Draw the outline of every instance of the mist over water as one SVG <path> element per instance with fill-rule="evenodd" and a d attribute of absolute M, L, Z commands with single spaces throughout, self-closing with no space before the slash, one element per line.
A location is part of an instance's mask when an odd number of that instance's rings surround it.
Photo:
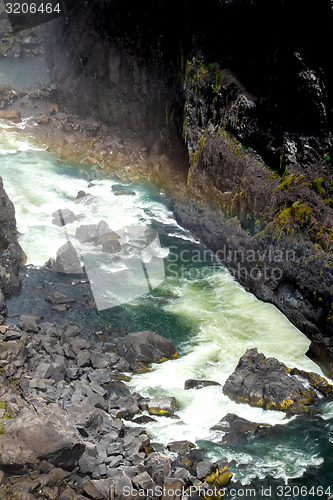
<path fill-rule="evenodd" d="M 9 58 L 0 56 L 0 82 L 16 89 L 28 91 L 37 84 L 49 84 L 50 76 L 47 63 L 45 58 L 39 57 Z"/>
<path fill-rule="evenodd" d="M 325 405 L 323 417 L 305 424 L 294 418 L 288 422 L 282 412 L 267 411 L 232 402 L 224 395 L 220 386 L 184 391 L 184 381 L 190 378 L 215 380 L 222 385 L 235 368 L 239 359 L 248 348 L 256 347 L 267 356 L 275 357 L 289 366 L 321 373 L 320 368 L 305 356 L 310 341 L 272 305 L 263 303 L 244 290 L 219 262 L 182 262 L 182 251 L 205 250 L 174 219 L 166 197 L 147 185 L 131 184 L 129 189 L 135 193 L 117 196 L 112 189 L 117 179 L 93 178 L 89 167 L 63 162 L 58 155 L 42 151 L 17 135 L 2 129 L 0 143 L 0 171 L 6 191 L 15 205 L 20 242 L 27 256 L 28 264 L 41 267 L 68 239 L 75 244 L 75 230 L 82 224 L 97 223 L 104 219 L 114 231 L 125 226 L 153 224 L 159 232 L 165 258 L 166 278 L 158 288 L 115 311 L 110 310 L 108 318 L 116 326 L 120 323 L 129 331 L 149 329 L 165 335 L 175 343 L 181 355 L 180 359 L 153 366 L 149 373 L 134 376 L 129 384 L 132 390 L 148 396 L 174 396 L 177 400 L 177 414 L 181 420 L 158 417 L 157 422 L 147 425 L 148 431 L 154 442 L 165 444 L 171 441 L 186 439 L 201 445 L 209 458 L 214 459 L 225 456 L 247 466 L 237 471 L 235 478 L 247 482 L 254 477 L 299 477 L 330 465 L 333 404 Z M 284 432 L 280 431 L 271 439 L 256 439 L 231 448 L 223 447 L 217 443 L 219 437 L 209 429 L 228 413 L 234 413 L 252 421 L 273 424 L 285 424 Z M 62 228 L 52 224 L 52 213 L 65 207 L 71 210 L 81 219 Z M 77 203 L 74 198 L 80 189 L 90 194 L 89 202 Z M 173 247 L 173 256 L 167 253 Z"/>

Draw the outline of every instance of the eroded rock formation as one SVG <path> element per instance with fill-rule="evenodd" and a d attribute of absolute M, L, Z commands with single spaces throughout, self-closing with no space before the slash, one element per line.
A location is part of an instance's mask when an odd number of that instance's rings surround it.
<path fill-rule="evenodd" d="M 0 315 L 6 313 L 5 299 L 5 295 L 17 292 L 20 288 L 20 281 L 18 277 L 19 268 L 24 262 L 25 256 L 17 240 L 17 235 L 14 204 L 9 199 L 4 189 L 2 180 L 0 176 Z"/>
<path fill-rule="evenodd" d="M 53 75 L 59 102 L 66 111 L 95 118 L 100 124 L 100 132 L 106 128 L 122 140 L 118 141 L 123 151 L 133 142 L 146 148 L 147 172 L 150 177 L 179 193 L 187 190 L 187 196 L 175 202 L 174 211 L 178 220 L 213 250 L 232 252 L 232 259 L 223 259 L 239 281 L 259 298 L 276 304 L 295 325 L 310 337 L 316 334 L 332 335 L 332 170 L 331 166 L 332 150 L 332 85 L 328 39 L 332 20 L 331 2 L 326 0 L 314 9 L 311 1 L 290 4 L 277 0 L 268 7 L 262 0 L 213 1 L 209 8 L 194 9 L 190 2 L 172 5 L 161 0 L 145 7 L 133 2 L 125 5 L 116 0 L 101 3 L 93 1 L 86 5 L 79 4 L 71 11 L 69 25 L 59 22 L 55 31 L 52 55 Z M 253 251 L 254 259 L 247 259 L 247 250 Z M 267 25 L 261 22 L 263 11 L 267 16 Z M 269 250 L 272 246 L 276 251 L 273 258 Z M 310 44 L 308 33 L 313 33 Z"/>

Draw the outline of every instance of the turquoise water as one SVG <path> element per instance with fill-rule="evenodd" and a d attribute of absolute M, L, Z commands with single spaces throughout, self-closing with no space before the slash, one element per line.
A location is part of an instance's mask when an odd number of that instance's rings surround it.
<path fill-rule="evenodd" d="M 151 329 L 169 338 L 175 343 L 181 354 L 180 359 L 155 366 L 150 373 L 134 376 L 129 386 L 144 395 L 176 396 L 178 421 L 160 416 L 158 422 L 147 425 L 153 441 L 162 445 L 174 440 L 187 439 L 197 443 L 212 460 L 226 455 L 232 463 L 231 468 L 235 480 L 240 479 L 244 485 L 257 479 L 259 485 L 277 486 L 292 478 L 292 485 L 307 487 L 316 486 L 328 487 L 333 481 L 332 445 L 333 427 L 333 405 L 328 403 L 323 406 L 324 415 L 309 419 L 283 420 L 284 414 L 234 403 L 224 396 L 220 387 L 209 387 L 199 390 L 184 391 L 184 381 L 189 378 L 205 378 L 223 383 L 234 369 L 240 356 L 250 347 L 256 347 L 267 356 L 273 356 L 288 365 L 321 373 L 317 365 L 305 356 L 310 341 L 272 305 L 263 303 L 244 290 L 232 277 L 189 233 L 179 226 L 173 217 L 167 197 L 153 186 L 146 183 L 128 184 L 127 188 L 136 193 L 117 196 L 111 188 L 118 180 L 93 176 L 87 166 L 65 163 L 57 156 L 34 147 L 33 143 L 2 127 L 0 143 L 0 172 L 6 189 L 15 206 L 20 242 L 28 257 L 28 264 L 37 267 L 42 266 L 68 240 L 72 241 L 79 253 L 84 251 L 75 238 L 75 231 L 78 226 L 106 220 L 114 231 L 129 226 L 152 225 L 158 231 L 160 246 L 154 249 L 154 256 L 164 262 L 165 278 L 154 290 L 117 307 L 100 311 L 95 308 L 93 315 L 75 317 L 75 306 L 72 313 L 84 332 L 109 327 L 111 337 L 115 330 L 120 336 L 130 331 Z M 209 431 L 211 427 L 228 413 L 234 413 L 253 421 L 281 425 L 266 438 L 258 436 L 232 447 L 218 445 L 219 436 Z M 81 219 L 62 228 L 52 225 L 52 212 L 65 208 L 72 210 Z M 9 307 L 31 307 L 32 296 L 24 297 L 24 290 L 22 296 L 13 298 Z M 76 194 L 80 189 L 92 195 L 86 203 L 75 203 Z M 295 489 L 292 498 L 327 498 L 319 492 L 298 496 Z M 53 274 L 53 279 L 64 284 L 65 278 Z M 133 288 L 141 278 L 133 275 Z"/>

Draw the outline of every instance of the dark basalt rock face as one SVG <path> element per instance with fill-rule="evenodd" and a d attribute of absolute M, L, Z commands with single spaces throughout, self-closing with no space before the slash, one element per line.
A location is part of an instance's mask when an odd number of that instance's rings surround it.
<path fill-rule="evenodd" d="M 193 8 L 191 1 L 169 2 L 162 0 L 141 5 L 133 1 L 124 4 L 119 0 L 108 0 L 102 3 L 95 0 L 86 5 L 79 3 L 71 12 L 68 26 L 58 22 L 53 47 L 54 77 L 60 85 L 59 90 L 63 104 L 81 114 L 91 114 L 105 123 L 118 126 L 123 130 L 127 129 L 139 135 L 150 130 L 157 137 L 163 127 L 166 134 L 174 120 L 176 127 L 182 124 L 184 99 L 182 89 L 183 79 L 187 71 L 186 60 L 191 61 L 193 55 L 199 55 L 204 72 L 217 72 L 215 80 L 201 97 L 204 104 L 201 115 L 214 114 L 214 109 L 209 109 L 213 100 L 217 97 L 217 110 L 226 127 L 248 146 L 253 147 L 278 168 L 286 164 L 301 160 L 308 164 L 321 160 L 332 146 L 330 133 L 332 98 L 332 79 L 330 70 L 330 31 L 332 20 L 331 1 L 325 0 L 314 9 L 313 2 L 297 0 L 291 4 L 279 0 L 275 0 L 268 5 L 264 0 L 252 0 L 212 1 L 209 7 Z M 164 116 L 166 102 L 171 114 Z M 57 50 L 63 46 L 67 51 Z"/>
<path fill-rule="evenodd" d="M 248 437 L 258 434 L 263 433 L 271 426 L 269 424 L 252 422 L 237 415 L 229 413 L 224 417 L 216 424 L 210 430 L 221 432 L 223 433 L 223 437 L 221 439 L 220 443 L 228 446 L 236 444 L 240 441 L 244 440 Z"/>
<path fill-rule="evenodd" d="M 185 381 L 184 388 L 185 390 L 194 389 L 199 389 L 210 386 L 218 386 L 222 385 L 217 382 L 208 380 L 203 380 L 189 379 Z"/>
<path fill-rule="evenodd" d="M 242 403 L 247 403 L 251 406 L 260 407 L 267 410 L 276 410 L 286 412 L 287 416 L 312 412 L 314 404 L 318 399 L 318 391 L 324 395 L 332 394 L 333 387 L 328 384 L 326 380 L 313 373 L 309 373 L 294 369 L 290 369 L 285 365 L 274 358 L 266 358 L 263 353 L 258 353 L 257 349 L 248 349 L 240 359 L 235 371 L 229 376 L 223 388 L 223 392 L 233 400 Z"/>
<path fill-rule="evenodd" d="M 333 338 L 328 338 L 322 335 L 317 335 L 313 338 L 306 355 L 312 360 L 320 365 L 325 375 L 333 380 Z"/>
<path fill-rule="evenodd" d="M 119 144 L 126 152 L 126 144 L 137 141 L 145 145 L 149 176 L 170 187 L 172 183 L 187 191 L 188 198 L 175 202 L 174 211 L 179 222 L 193 232 L 212 249 L 235 253 L 223 260 L 239 282 L 261 299 L 275 304 L 299 328 L 311 338 L 316 334 L 333 335 L 332 242 L 333 219 L 332 208 L 332 86 L 330 44 L 329 38 L 332 26 L 332 9 L 330 0 L 323 0 L 316 8 L 310 0 L 293 2 L 254 0 L 213 1 L 208 8 L 194 8 L 190 1 L 167 3 L 163 0 L 142 5 L 133 1 L 108 0 L 103 3 L 93 0 L 87 4 L 79 3 L 71 12 L 68 26 L 59 20 L 53 35 L 51 51 L 54 78 L 60 104 L 66 111 L 93 118 L 120 138 Z"/>
<path fill-rule="evenodd" d="M 0 50 L 0 57 L 16 58 L 21 57 L 37 57 L 41 58 L 45 57 L 48 45 L 48 41 L 50 33 L 50 27 L 49 23 L 40 25 L 20 31 L 13 32 L 6 10 L 5 3 L 0 3 L 0 31 L 1 35 Z"/>
<path fill-rule="evenodd" d="M 20 246 L 17 241 L 17 236 L 15 214 L 14 206 L 8 197 L 3 187 L 2 180 L 0 176 L 0 314 L 6 313 L 6 309 L 4 297 L 8 294 L 12 294 L 19 291 L 20 287 L 20 281 L 18 276 L 19 268 L 24 262 L 25 256 Z"/>
<path fill-rule="evenodd" d="M 141 331 L 128 334 L 125 338 L 120 341 L 118 345 L 118 352 L 130 365 L 133 370 L 145 370 L 145 365 L 147 364 L 165 361 L 169 359 L 174 359 L 180 357 L 173 343 L 167 339 L 151 331 Z"/>

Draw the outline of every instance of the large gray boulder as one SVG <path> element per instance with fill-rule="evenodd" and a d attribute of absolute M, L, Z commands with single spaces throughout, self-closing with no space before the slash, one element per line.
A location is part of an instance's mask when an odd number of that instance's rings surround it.
<path fill-rule="evenodd" d="M 268 424 L 252 422 L 237 415 L 229 413 L 224 417 L 215 425 L 211 429 L 211 430 L 223 433 L 223 437 L 222 435 L 220 443 L 228 446 L 236 444 L 241 441 L 253 435 L 265 432 L 271 426 Z"/>
<path fill-rule="evenodd" d="M 167 398 L 154 398 L 150 400 L 147 404 L 149 413 L 152 415 L 167 416 L 173 416 L 176 408 L 176 399 L 173 397 L 169 397 Z"/>
<path fill-rule="evenodd" d="M 16 437 L 14 438 L 8 434 L 0 433 L 0 469 L 7 470 L 11 472 L 22 472 L 26 466 L 35 464 L 37 460 L 37 454 L 28 447 L 25 442 L 20 439 Z"/>
<path fill-rule="evenodd" d="M 171 472 L 171 458 L 165 454 L 157 452 L 154 452 L 149 455 L 144 464 L 146 471 L 152 479 L 157 485 L 162 485 L 166 477 L 170 476 Z"/>
<path fill-rule="evenodd" d="M 13 439 L 25 443 L 26 447 L 40 459 L 45 459 L 57 466 L 67 470 L 71 470 L 76 466 L 78 461 L 85 449 L 84 443 L 79 433 L 63 410 L 59 407 L 55 405 L 48 413 L 38 414 L 27 409 L 22 410 L 18 416 L 13 419 L 6 422 L 5 427 L 6 436 Z"/>
<path fill-rule="evenodd" d="M 60 247 L 57 253 L 55 264 L 55 270 L 60 273 L 69 274 L 78 274 L 82 273 L 81 263 L 78 255 L 73 245 L 70 241 L 68 241 L 61 247 Z"/>
<path fill-rule="evenodd" d="M 118 345 L 118 352 L 130 365 L 132 370 L 139 371 L 145 369 L 145 365 L 152 363 L 158 363 L 180 357 L 173 343 L 167 339 L 151 331 L 129 333 L 125 338 L 120 341 Z"/>
<path fill-rule="evenodd" d="M 305 372 L 295 369 L 291 369 L 274 358 L 267 358 L 255 348 L 247 350 L 245 354 L 241 357 L 235 370 L 226 381 L 222 391 L 234 401 L 244 403 L 265 409 L 283 411 L 289 415 L 307 413 L 314 410 L 313 406 L 318 399 L 318 391 L 325 395 L 331 393 L 333 389 L 326 380 L 314 373 Z"/>
<path fill-rule="evenodd" d="M 97 225 L 95 224 L 90 224 L 86 225 L 81 225 L 81 226 L 77 228 L 75 236 L 81 243 L 86 243 L 95 242 L 95 241 L 97 237 Z"/>
<path fill-rule="evenodd" d="M 64 226 L 68 224 L 72 223 L 77 219 L 76 216 L 71 210 L 67 209 L 59 209 L 52 214 L 53 217 L 52 224 L 56 225 L 60 227 Z"/>

